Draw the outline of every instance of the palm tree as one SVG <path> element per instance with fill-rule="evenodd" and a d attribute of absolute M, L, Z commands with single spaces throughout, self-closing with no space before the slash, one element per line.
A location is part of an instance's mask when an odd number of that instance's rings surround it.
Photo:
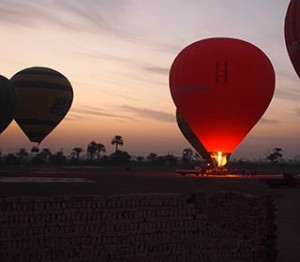
<path fill-rule="evenodd" d="M 100 158 L 101 152 L 105 153 L 106 151 L 105 146 L 103 144 L 99 143 L 97 145 L 96 143 L 97 151 L 96 149 L 97 154 L 97 158 L 99 161 Z"/>
<path fill-rule="evenodd" d="M 115 152 L 119 151 L 118 150 L 118 146 L 120 146 L 118 145 L 123 146 L 124 142 L 122 137 L 118 135 L 117 135 L 112 139 L 111 143 L 112 145 L 116 145 L 116 149 Z"/>
<path fill-rule="evenodd" d="M 94 141 L 93 141 L 89 143 L 87 149 L 87 151 L 89 155 L 91 160 L 93 160 L 95 155 L 97 151 L 97 143 Z"/>
<path fill-rule="evenodd" d="M 82 153 L 83 151 L 84 150 L 80 147 L 74 147 L 72 150 L 72 155 L 73 153 L 76 157 L 76 160 L 79 161 L 81 151 Z"/>

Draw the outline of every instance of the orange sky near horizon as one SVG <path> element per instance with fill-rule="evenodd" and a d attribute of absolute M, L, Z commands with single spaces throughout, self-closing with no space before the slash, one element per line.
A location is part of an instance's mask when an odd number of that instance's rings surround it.
<path fill-rule="evenodd" d="M 168 80 L 169 69 L 174 59 L 181 49 L 193 42 L 207 37 L 236 37 L 253 43 L 265 52 L 272 62 L 276 73 L 276 86 L 273 100 L 264 116 L 234 152 L 233 157 L 262 158 L 275 147 L 283 148 L 285 157 L 292 158 L 300 155 L 299 128 L 300 106 L 300 82 L 290 63 L 284 43 L 283 24 L 285 14 L 289 1 L 257 0 L 246 3 L 236 0 L 214 0 L 204 3 L 200 1 L 168 0 L 164 1 L 124 0 L 50 1 L 29 0 L 23 3 L 13 0 L 2 0 L 0 4 L 0 30 L 4 36 L 1 45 L 1 75 L 10 78 L 17 72 L 30 66 L 46 66 L 61 72 L 70 80 L 74 91 L 73 104 L 67 116 L 47 138 L 41 143 L 40 148 L 47 147 L 54 152 L 62 149 L 68 154 L 75 145 L 86 149 L 88 143 L 94 140 L 105 145 L 109 154 L 115 149 L 110 143 L 114 135 L 122 135 L 125 143 L 122 149 L 133 155 L 147 155 L 151 152 L 162 154 L 173 153 L 180 156 L 183 149 L 189 146 L 177 127 L 175 116 L 175 107 L 170 94 Z M 17 152 L 22 146 L 29 151 L 32 145 L 14 121 L 0 136 L 0 149 L 4 152 Z"/>

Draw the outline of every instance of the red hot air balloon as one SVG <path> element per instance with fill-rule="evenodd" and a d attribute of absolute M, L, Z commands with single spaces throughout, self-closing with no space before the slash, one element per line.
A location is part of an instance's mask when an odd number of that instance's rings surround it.
<path fill-rule="evenodd" d="M 265 112 L 273 96 L 275 84 L 275 74 L 271 62 L 263 52 L 252 44 L 241 40 L 229 38 L 211 38 L 196 42 L 183 49 L 175 59 L 171 67 L 169 80 L 171 94 L 176 106 L 186 122 L 202 144 L 220 166 L 226 164 L 226 157 L 230 155 Z"/>
<path fill-rule="evenodd" d="M 286 13 L 284 28 L 285 40 L 287 49 L 290 59 L 297 74 L 300 78 L 300 1 L 296 0 L 291 0 Z"/>

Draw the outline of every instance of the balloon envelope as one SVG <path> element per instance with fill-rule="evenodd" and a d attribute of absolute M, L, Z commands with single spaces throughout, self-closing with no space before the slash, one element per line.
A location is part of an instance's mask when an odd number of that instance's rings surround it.
<path fill-rule="evenodd" d="M 291 0 L 288 7 L 285 18 L 284 30 L 286 46 L 290 59 L 297 74 L 300 78 L 300 1 L 296 0 Z"/>
<path fill-rule="evenodd" d="M 171 94 L 176 106 L 186 122 L 208 152 L 213 153 L 221 152 L 229 154 L 238 146 L 241 141 L 261 117 L 267 108 L 272 98 L 275 85 L 275 74 L 271 62 L 263 52 L 252 44 L 241 40 L 229 38 L 212 38 L 202 40 L 189 45 L 178 54 L 173 63 L 170 70 L 170 88 Z"/>
<path fill-rule="evenodd" d="M 19 100 L 16 110 L 15 119 L 30 141 L 40 143 L 63 119 L 71 106 L 73 98 L 73 91 L 70 83 L 64 75 L 52 69 L 43 67 L 31 67 L 23 70 L 15 74 L 10 80 L 14 83 L 19 94 Z"/>
<path fill-rule="evenodd" d="M 2 133 L 11 122 L 13 119 L 15 112 L 16 103 L 17 99 L 17 94 L 14 85 L 6 78 L 2 76 L 0 76 L 0 133 Z"/>

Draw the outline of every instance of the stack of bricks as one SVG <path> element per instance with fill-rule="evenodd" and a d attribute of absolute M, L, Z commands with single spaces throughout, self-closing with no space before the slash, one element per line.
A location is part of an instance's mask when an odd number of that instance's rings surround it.
<path fill-rule="evenodd" d="M 222 192 L 209 199 L 209 205 L 207 211 L 209 224 L 220 227 L 221 231 L 230 232 L 234 238 L 242 240 L 239 243 L 242 244 L 239 248 L 243 254 L 247 254 L 250 248 L 253 254 L 263 261 L 275 261 L 277 256 L 276 245 L 276 219 L 275 215 L 276 211 L 272 198 L 269 196 L 262 196 L 260 197 L 232 192 Z M 251 243 L 250 247 L 247 243 Z"/>
<path fill-rule="evenodd" d="M 116 262 L 121 261 L 182 261 L 229 262 L 273 261 L 264 259 L 275 249 L 275 242 L 264 242 L 269 236 L 275 220 L 269 220 L 269 216 L 274 216 L 273 202 L 269 199 L 249 196 L 239 193 L 225 193 L 211 198 L 202 193 L 187 195 L 168 193 L 170 194 L 142 194 L 111 196 L 70 196 L 43 198 L 25 197 L 0 198 L 0 261 L 57 261 L 61 262 L 102 261 Z"/>

